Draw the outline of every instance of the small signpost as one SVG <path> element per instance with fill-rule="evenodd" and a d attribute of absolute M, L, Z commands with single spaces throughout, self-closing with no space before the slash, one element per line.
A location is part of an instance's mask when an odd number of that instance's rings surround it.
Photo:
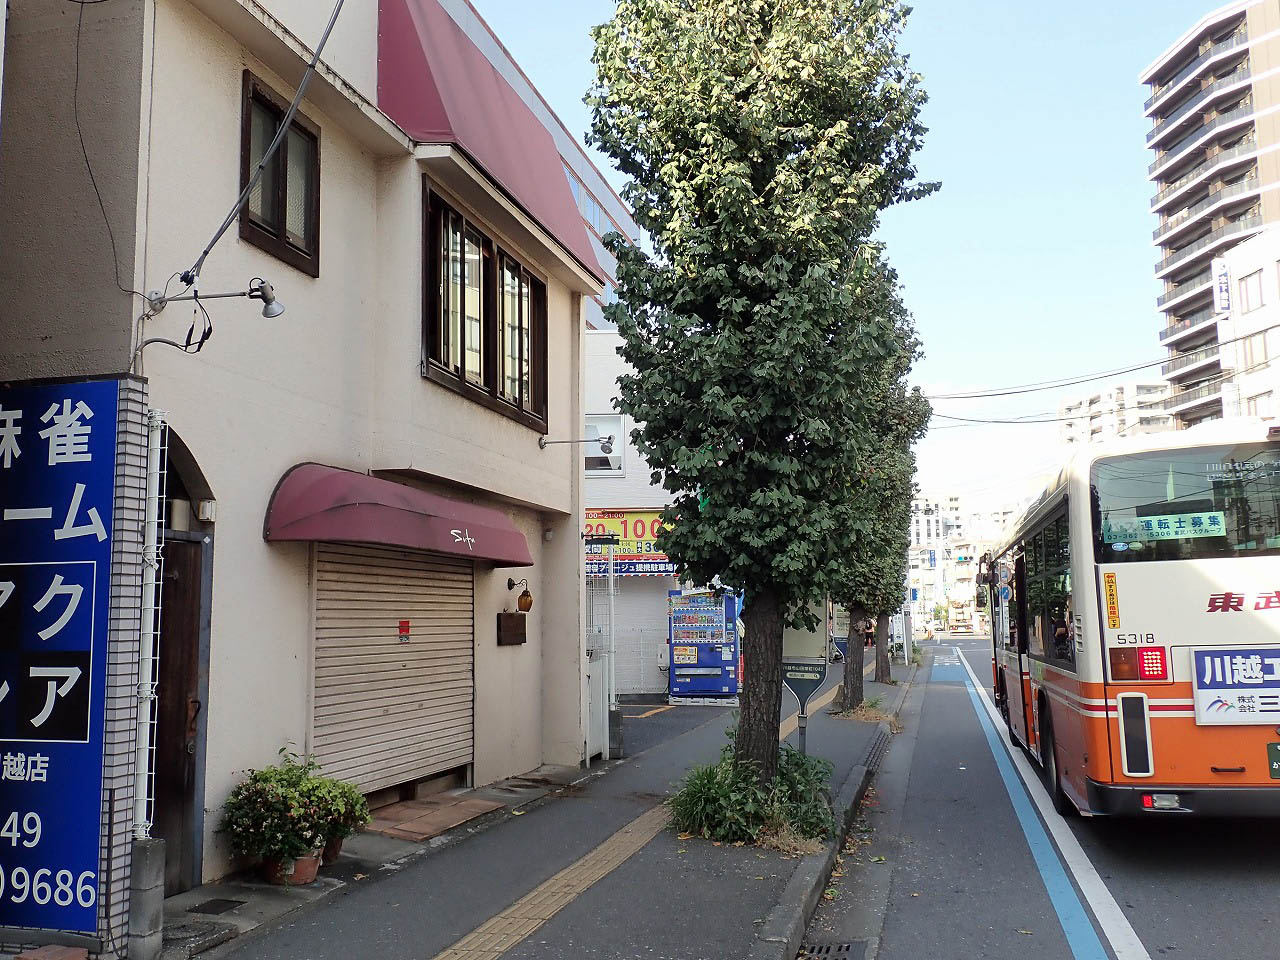
<path fill-rule="evenodd" d="M 797 718 L 799 746 L 802 753 L 806 753 L 806 738 L 809 701 L 826 679 L 828 664 L 827 652 L 830 639 L 830 623 L 828 605 L 824 603 L 813 607 L 813 612 L 818 618 L 818 627 L 812 631 L 787 627 L 783 630 L 782 679 L 785 686 L 793 693 L 800 705 Z"/>

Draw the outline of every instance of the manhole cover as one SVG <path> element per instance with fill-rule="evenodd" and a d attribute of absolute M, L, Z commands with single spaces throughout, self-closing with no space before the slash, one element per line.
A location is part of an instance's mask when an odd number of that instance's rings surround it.
<path fill-rule="evenodd" d="M 233 899 L 213 898 L 189 908 L 189 912 L 194 913 L 213 915 L 224 914 L 248 902 L 245 901 Z"/>
<path fill-rule="evenodd" d="M 861 960 L 865 957 L 865 943 L 843 943 L 839 944 L 802 944 L 796 960 L 806 960 L 806 958 L 847 958 Z"/>

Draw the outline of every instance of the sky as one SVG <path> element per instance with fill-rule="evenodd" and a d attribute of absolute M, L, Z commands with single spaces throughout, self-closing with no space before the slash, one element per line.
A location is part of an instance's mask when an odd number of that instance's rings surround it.
<path fill-rule="evenodd" d="M 1210 0 L 1080 0 L 1069 4 L 1014 0 L 917 0 L 901 43 L 930 96 L 922 117 L 929 130 L 917 161 L 921 179 L 942 183 L 933 196 L 885 211 L 880 236 L 898 273 L 925 352 L 912 377 L 927 395 L 1003 387 L 1092 374 L 1161 359 L 1153 216 L 1142 105 L 1149 93 L 1137 78 L 1143 69 L 1197 20 L 1220 4 Z M 918 445 L 919 485 L 928 494 L 963 494 L 979 508 L 1013 505 L 1033 493 L 1064 456 L 1057 424 L 973 425 L 940 416 L 1007 419 L 1037 414 L 1054 416 L 1062 398 L 1092 389 L 1084 387 L 982 400 L 936 400 L 929 435 Z M 529 0 L 471 0 L 572 132 L 585 135 L 590 117 L 581 100 L 592 79 L 590 27 L 612 16 L 610 0 L 557 0 L 554 17 Z M 596 162 L 616 186 L 624 181 L 602 156 Z M 1158 365 L 1143 372 L 1159 380 Z"/>

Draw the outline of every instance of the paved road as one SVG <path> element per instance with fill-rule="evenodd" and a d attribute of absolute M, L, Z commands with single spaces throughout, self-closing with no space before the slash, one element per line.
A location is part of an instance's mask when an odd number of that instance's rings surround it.
<path fill-rule="evenodd" d="M 835 885 L 835 899 L 821 905 L 807 935 L 811 943 L 856 942 L 879 960 L 915 960 L 920 957 L 1094 960 L 1199 960 L 1280 956 L 1280 924 L 1270 907 L 1280 896 L 1280 874 L 1271 857 L 1280 827 L 1268 822 L 1235 821 L 1060 819 L 1043 805 L 1045 798 L 1024 755 L 1007 750 L 1002 731 L 991 721 L 956 648 L 981 684 L 990 672 L 988 647 L 981 638 L 958 637 L 927 648 L 928 658 L 903 711 L 904 728 L 886 756 L 856 849 L 846 860 L 847 876 Z"/>

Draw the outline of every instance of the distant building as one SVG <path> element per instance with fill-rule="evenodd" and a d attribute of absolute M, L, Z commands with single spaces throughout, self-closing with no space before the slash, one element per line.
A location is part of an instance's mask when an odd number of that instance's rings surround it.
<path fill-rule="evenodd" d="M 1170 391 L 1169 383 L 1129 381 L 1102 387 L 1090 394 L 1069 400 L 1059 406 L 1060 432 L 1063 442 L 1071 448 L 1121 435 L 1133 435 L 1158 432 L 1173 429 L 1173 418 L 1164 411 L 1164 402 Z"/>
<path fill-rule="evenodd" d="M 1264 0 L 1238 0 L 1207 14 L 1166 49 L 1140 76 L 1151 92 L 1144 109 L 1153 124 L 1145 140 L 1156 155 L 1148 170 L 1155 189 L 1150 208 L 1160 219 L 1153 236 L 1160 255 L 1154 271 L 1165 287 L 1156 304 L 1165 316 L 1159 338 L 1171 358 L 1162 372 L 1172 386 L 1164 407 L 1179 428 L 1223 416 L 1223 370 L 1219 355 L 1221 305 L 1215 306 L 1213 259 L 1280 218 L 1280 126 L 1275 121 L 1280 101 L 1280 7 Z"/>

